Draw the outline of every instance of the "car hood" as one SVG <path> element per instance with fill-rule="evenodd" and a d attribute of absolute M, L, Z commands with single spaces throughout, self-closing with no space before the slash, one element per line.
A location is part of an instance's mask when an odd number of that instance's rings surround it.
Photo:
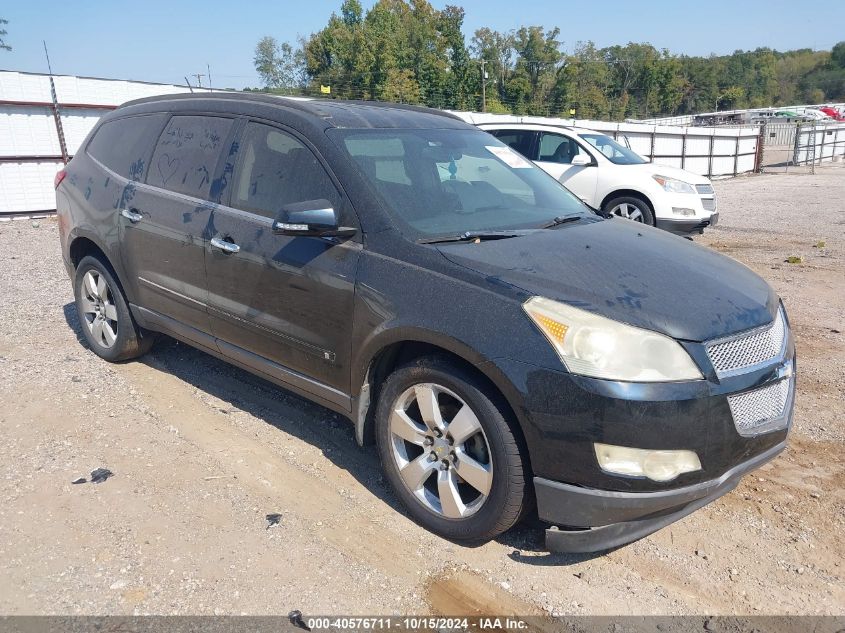
<path fill-rule="evenodd" d="M 440 244 L 436 247 L 448 260 L 498 282 L 505 282 L 530 294 L 550 298 L 626 323 L 665 334 L 680 340 L 703 341 L 724 336 L 771 322 L 779 301 L 771 287 L 751 270 L 734 260 L 669 233 L 620 219 L 601 220 L 589 219 L 513 238 L 469 243 Z"/>
<path fill-rule="evenodd" d="M 692 172 L 675 167 L 656 163 L 644 163 L 627 166 L 640 171 L 647 176 L 660 175 L 680 180 L 692 184 L 710 184 L 710 180 L 706 177 Z"/>

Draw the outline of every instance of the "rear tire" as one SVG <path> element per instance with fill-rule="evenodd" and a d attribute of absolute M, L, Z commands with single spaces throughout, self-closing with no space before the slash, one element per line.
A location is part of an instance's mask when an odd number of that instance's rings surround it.
<path fill-rule="evenodd" d="M 122 290 L 110 266 L 105 262 L 94 256 L 86 256 L 80 262 L 76 270 L 74 285 L 77 312 L 82 333 L 92 351 L 100 357 L 110 362 L 118 362 L 138 357 L 147 352 L 154 342 L 154 335 L 141 329 L 134 321 Z"/>
<path fill-rule="evenodd" d="M 385 476 L 410 515 L 425 528 L 448 539 L 472 543 L 490 540 L 515 525 L 523 516 L 533 500 L 530 473 L 500 396 L 475 374 L 444 357 L 427 356 L 399 368 L 387 378 L 378 401 L 375 424 L 376 441 Z M 426 402 L 437 405 L 426 409 Z"/>
<path fill-rule="evenodd" d="M 631 196 L 621 196 L 609 200 L 604 206 L 602 211 L 609 215 L 615 215 L 622 218 L 642 223 L 650 226 L 654 226 L 654 216 L 650 207 L 646 201 L 640 198 Z"/>

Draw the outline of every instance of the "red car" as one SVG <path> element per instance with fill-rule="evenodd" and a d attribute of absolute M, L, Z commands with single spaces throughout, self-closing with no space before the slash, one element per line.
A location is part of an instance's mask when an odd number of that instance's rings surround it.
<path fill-rule="evenodd" d="M 818 108 L 820 111 L 835 119 L 837 121 L 845 121 L 845 114 L 835 108 L 826 106 Z"/>

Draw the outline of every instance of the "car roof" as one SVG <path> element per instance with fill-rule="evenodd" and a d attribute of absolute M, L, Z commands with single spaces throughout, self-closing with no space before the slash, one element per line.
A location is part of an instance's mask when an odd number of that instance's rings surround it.
<path fill-rule="evenodd" d="M 483 130 L 502 129 L 509 129 L 531 131 L 555 131 L 560 132 L 561 130 L 579 134 L 583 133 L 592 134 L 606 134 L 602 132 L 587 128 L 575 126 L 545 124 L 496 122 L 497 123 L 480 123 L 476 125 Z"/>
<path fill-rule="evenodd" d="M 470 128 L 474 127 L 451 113 L 431 108 L 397 103 L 292 97 L 248 92 L 221 91 L 200 93 L 183 93 L 142 98 L 125 103 L 119 108 L 149 104 L 163 104 L 174 101 L 187 102 L 199 106 L 209 102 L 234 101 L 240 105 L 249 104 L 278 107 L 321 122 L 325 127 L 348 128 Z"/>

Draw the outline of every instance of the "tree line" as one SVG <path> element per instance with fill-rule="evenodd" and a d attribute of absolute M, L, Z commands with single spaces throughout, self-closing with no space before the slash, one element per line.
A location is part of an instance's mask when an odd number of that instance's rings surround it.
<path fill-rule="evenodd" d="M 570 116 L 611 120 L 733 109 L 845 100 L 845 40 L 826 52 L 804 49 L 781 52 L 767 48 L 709 57 L 677 55 L 644 42 L 598 48 L 591 42 L 579 42 L 571 53 L 564 52 L 559 27 L 525 26 L 506 32 L 480 27 L 467 43 L 462 31 L 465 12 L 460 6 L 448 6 L 438 11 L 426 0 L 379 0 L 365 13 L 359 0 L 343 0 L 338 13 L 333 13 L 324 28 L 293 45 L 268 36 L 257 42 L 254 65 L 267 89 L 280 93 L 330 96 L 336 98 L 394 101 L 442 108 L 550 116 Z"/>

